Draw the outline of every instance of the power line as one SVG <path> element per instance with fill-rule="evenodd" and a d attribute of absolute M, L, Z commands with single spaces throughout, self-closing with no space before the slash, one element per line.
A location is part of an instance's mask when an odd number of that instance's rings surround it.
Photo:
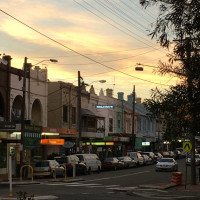
<path fill-rule="evenodd" d="M 113 70 L 130 77 L 135 78 L 139 80 L 145 81 L 151 83 L 161 85 L 169 86 L 171 85 L 160 84 L 162 83 L 157 83 L 150 81 L 134 76 L 131 75 L 121 71 L 113 68 L 113 67 L 108 66 L 93 59 L 73 49 L 63 44 L 48 36 L 39 31 L 32 27 L 28 25 L 11 15 L 1 9 L 0 8 L 1 13 L 2 11 L 3 13 L 17 21 L 27 27 L 41 35 L 47 38 L 57 44 L 58 44 L 63 47 L 73 52 L 78 54 L 87 59 L 93 61 L 93 62 L 105 67 Z"/>

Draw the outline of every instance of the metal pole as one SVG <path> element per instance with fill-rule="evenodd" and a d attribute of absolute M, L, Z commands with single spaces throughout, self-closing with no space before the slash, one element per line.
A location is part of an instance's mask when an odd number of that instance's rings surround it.
<path fill-rule="evenodd" d="M 82 128 L 81 119 L 81 80 L 80 71 L 78 71 L 78 134 L 77 145 L 79 153 L 81 149 L 81 132 Z"/>
<path fill-rule="evenodd" d="M 135 119 L 134 121 L 135 113 L 135 84 L 133 87 L 133 99 L 132 106 L 133 106 L 132 110 L 133 108 L 132 113 L 132 149 L 135 150 L 135 135 L 134 131 L 135 127 L 134 124 L 135 126 Z"/>
<path fill-rule="evenodd" d="M 23 164 L 23 152 L 24 148 L 23 146 L 24 138 L 24 134 L 25 118 L 25 112 L 26 96 L 26 84 L 27 68 L 27 57 L 25 57 L 24 60 L 24 72 L 23 85 L 22 89 L 23 93 L 22 111 L 21 116 L 21 142 L 22 148 L 20 154 L 20 166 L 24 165 Z"/>
<path fill-rule="evenodd" d="M 9 159 L 9 177 L 10 191 L 8 196 L 10 197 L 13 197 L 12 186 L 12 157 L 10 154 Z"/>

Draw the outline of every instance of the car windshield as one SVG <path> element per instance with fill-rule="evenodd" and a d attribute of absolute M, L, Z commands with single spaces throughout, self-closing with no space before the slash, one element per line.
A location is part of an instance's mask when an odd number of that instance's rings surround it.
<path fill-rule="evenodd" d="M 56 158 L 56 161 L 60 164 L 68 163 L 67 158 Z"/>
<path fill-rule="evenodd" d="M 40 162 L 36 163 L 35 167 L 48 167 L 49 166 L 49 162 L 47 161 L 43 161 L 45 162 Z"/>
<path fill-rule="evenodd" d="M 125 160 L 125 157 L 118 157 L 118 160 L 122 161 Z"/>
<path fill-rule="evenodd" d="M 104 162 L 112 162 L 113 160 L 113 158 L 106 158 L 105 157 Z"/>
<path fill-rule="evenodd" d="M 173 162 L 173 159 L 160 159 L 159 162 Z"/>

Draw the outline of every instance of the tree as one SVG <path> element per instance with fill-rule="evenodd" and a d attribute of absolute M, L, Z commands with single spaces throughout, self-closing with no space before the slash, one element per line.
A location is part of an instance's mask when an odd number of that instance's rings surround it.
<path fill-rule="evenodd" d="M 191 154 L 191 184 L 196 184 L 195 156 L 195 136 L 199 130 L 198 120 L 200 120 L 200 98 L 199 100 L 200 92 L 200 53 L 199 49 L 200 43 L 200 0 L 141 0 L 142 6 L 148 6 L 155 5 L 159 6 L 159 14 L 155 23 L 153 27 L 153 30 L 150 35 L 153 38 L 157 38 L 157 40 L 163 48 L 172 48 L 173 52 L 167 55 L 169 58 L 168 63 L 159 62 L 159 69 L 157 72 L 164 76 L 167 72 L 173 74 L 177 76 L 182 80 L 182 84 L 185 88 L 184 92 L 185 92 L 184 96 L 186 97 L 187 101 L 185 105 L 181 104 L 179 107 L 179 111 L 182 110 L 180 106 L 186 106 L 186 113 L 183 112 L 184 119 L 186 119 L 187 131 L 193 146 Z M 166 98 L 170 94 L 166 94 Z M 173 40 L 173 46 L 171 44 Z M 179 93 L 175 95 L 179 96 Z"/>

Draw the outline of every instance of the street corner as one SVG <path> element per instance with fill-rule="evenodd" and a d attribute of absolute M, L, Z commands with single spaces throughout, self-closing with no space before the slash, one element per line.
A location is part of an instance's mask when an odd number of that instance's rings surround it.
<path fill-rule="evenodd" d="M 46 195 L 48 196 L 34 196 L 34 200 L 58 200 L 59 198 L 59 197 L 51 195 Z M 9 197 L 5 197 L 7 196 L 3 197 L 0 197 L 0 200 L 14 200 L 19 198 L 15 196 Z"/>
<path fill-rule="evenodd" d="M 139 185 L 139 188 L 150 189 L 154 189 L 165 190 L 171 188 L 177 187 L 178 185 L 174 183 L 156 183 L 158 184 L 153 184 L 143 185 Z"/>

